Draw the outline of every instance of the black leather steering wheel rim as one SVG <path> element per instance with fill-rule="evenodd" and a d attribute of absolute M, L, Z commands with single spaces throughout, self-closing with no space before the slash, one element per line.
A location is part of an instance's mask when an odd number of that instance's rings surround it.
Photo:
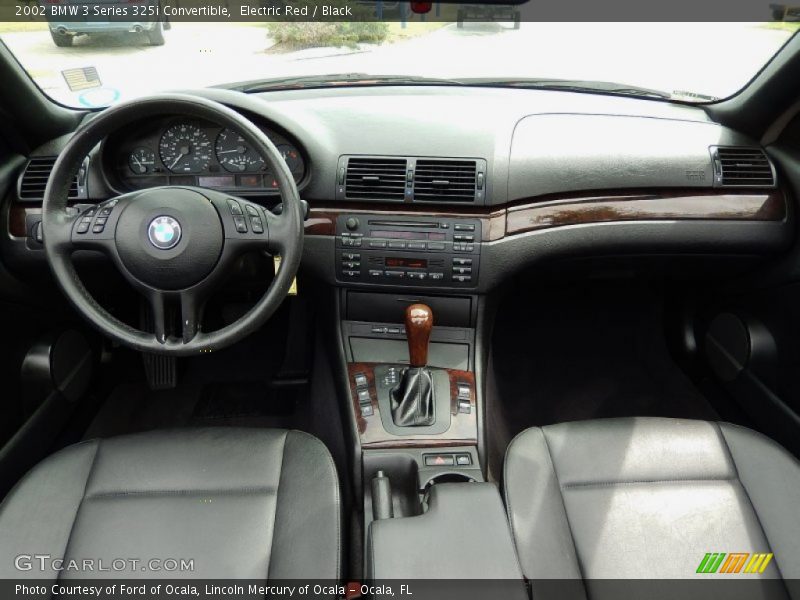
<path fill-rule="evenodd" d="M 56 280 L 69 301 L 89 322 L 107 336 L 130 348 L 146 352 L 178 356 L 212 352 L 232 344 L 260 328 L 276 310 L 287 294 L 300 264 L 303 242 L 303 210 L 294 178 L 278 150 L 265 134 L 250 121 L 232 109 L 211 100 L 186 94 L 160 94 L 109 107 L 82 125 L 68 142 L 56 161 L 44 193 L 42 212 L 44 248 L 48 262 Z M 269 211 L 259 212 L 269 226 L 267 235 L 250 242 L 281 255 L 281 267 L 265 293 L 248 312 L 235 322 L 215 331 L 207 333 L 197 330 L 178 338 L 139 330 L 119 320 L 97 303 L 80 280 L 71 259 L 76 248 L 74 232 L 76 220 L 81 217 L 67 212 L 69 190 L 72 179 L 86 156 L 105 137 L 136 120 L 173 114 L 210 121 L 220 126 L 235 129 L 264 158 L 277 182 L 283 206 L 281 216 L 274 216 Z M 131 276 L 111 243 L 106 245 L 119 269 L 149 299 L 157 298 L 161 302 L 165 293 L 175 294 L 192 304 L 199 289 L 205 290 L 206 280 L 182 290 L 165 291 L 148 285 Z M 235 197 L 210 190 L 193 190 L 218 203 Z M 118 197 L 128 202 L 136 202 L 135 196 L 145 191 Z M 215 269 L 224 269 L 227 264 L 217 264 Z M 175 188 L 160 188 L 164 193 Z"/>

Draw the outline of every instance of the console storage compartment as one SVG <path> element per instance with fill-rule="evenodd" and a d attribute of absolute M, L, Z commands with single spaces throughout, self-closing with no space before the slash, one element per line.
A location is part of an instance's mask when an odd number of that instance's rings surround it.
<path fill-rule="evenodd" d="M 494 580 L 492 584 L 502 586 L 502 593 L 494 597 L 526 599 L 527 594 L 501 497 L 495 483 L 437 483 L 430 488 L 427 513 L 416 516 L 383 519 L 372 522 L 369 527 L 366 557 L 366 571 L 368 578 L 378 583 L 387 580 L 448 580 L 469 579 Z"/>

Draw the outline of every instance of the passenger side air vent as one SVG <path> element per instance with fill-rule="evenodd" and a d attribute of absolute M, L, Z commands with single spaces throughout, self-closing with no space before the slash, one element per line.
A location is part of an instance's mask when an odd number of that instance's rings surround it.
<path fill-rule="evenodd" d="M 394 158 L 372 158 L 350 157 L 347 162 L 345 182 L 345 198 L 350 199 L 373 200 L 404 200 L 405 196 L 407 160 Z"/>
<path fill-rule="evenodd" d="M 478 186 L 476 160 L 459 160 L 417 159 L 414 177 L 414 192 L 413 196 L 415 201 L 452 202 L 474 202 L 476 195 L 476 190 Z"/>
<path fill-rule="evenodd" d="M 774 187 L 776 183 L 774 168 L 764 151 L 759 148 L 733 147 L 717 147 L 712 150 L 714 166 L 714 176 L 715 186 L 724 187 Z"/>
<path fill-rule="evenodd" d="M 30 159 L 21 178 L 19 186 L 19 198 L 23 200 L 40 200 L 43 198 L 45 189 L 51 172 L 57 158 L 56 156 L 48 156 L 46 157 L 34 157 Z M 68 198 L 72 199 L 76 199 L 80 197 L 78 186 L 77 174 L 72 183 L 69 190 Z"/>

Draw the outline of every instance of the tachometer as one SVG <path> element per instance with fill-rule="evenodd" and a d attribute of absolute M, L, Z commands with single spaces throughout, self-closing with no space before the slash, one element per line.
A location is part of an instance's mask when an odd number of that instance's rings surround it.
<path fill-rule="evenodd" d="M 167 129 L 161 138 L 159 145 L 160 157 L 165 166 L 174 173 L 198 173 L 207 169 L 211 160 L 211 144 L 205 132 L 197 126 L 186 124 L 178 124 Z"/>
<path fill-rule="evenodd" d="M 241 135 L 230 129 L 224 129 L 217 138 L 215 149 L 217 159 L 225 170 L 232 172 L 255 172 L 263 170 L 265 166 L 265 161 L 257 152 L 252 149 Z"/>

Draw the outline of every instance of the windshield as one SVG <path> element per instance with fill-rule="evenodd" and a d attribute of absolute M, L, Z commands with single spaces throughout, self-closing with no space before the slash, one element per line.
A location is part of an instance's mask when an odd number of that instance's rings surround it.
<path fill-rule="evenodd" d="M 602 91 L 704 102 L 727 97 L 741 89 L 795 33 L 800 23 L 585 23 L 483 22 L 464 19 L 464 14 L 452 14 L 452 21 L 423 22 L 418 14 L 407 22 L 329 23 L 172 22 L 112 23 L 33 20 L 0 23 L 1 38 L 41 89 L 59 103 L 79 107 L 99 107 L 159 91 L 247 83 L 250 89 L 267 89 L 289 84 L 293 78 L 315 76 L 314 85 L 324 85 L 325 76 L 346 76 L 352 84 L 378 84 L 368 76 L 391 76 L 393 82 L 401 83 L 403 77 L 447 79 L 453 85 L 478 77 L 484 85 L 523 85 L 539 81 L 544 88 L 564 80 L 592 89 L 592 82 L 610 83 Z M 386 3 L 387 12 L 399 3 Z"/>

